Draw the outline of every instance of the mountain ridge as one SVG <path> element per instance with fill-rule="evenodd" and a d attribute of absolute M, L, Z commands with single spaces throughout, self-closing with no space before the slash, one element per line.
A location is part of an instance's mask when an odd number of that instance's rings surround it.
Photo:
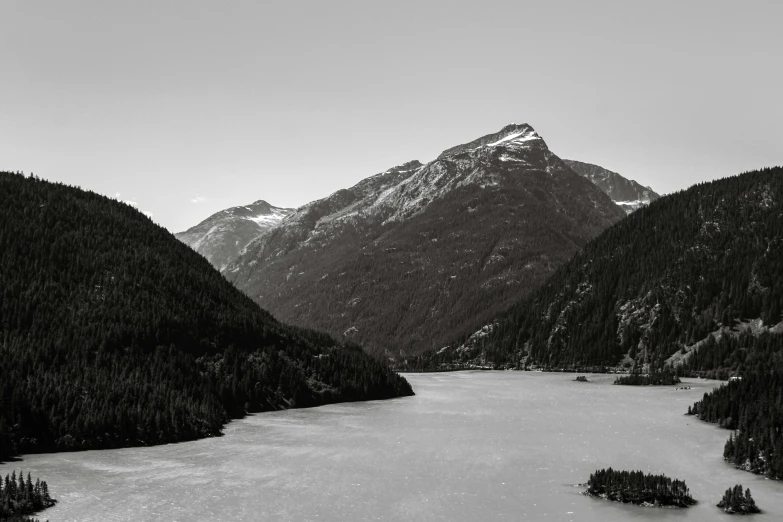
<path fill-rule="evenodd" d="M 377 355 L 393 356 L 442 341 L 448 330 L 464 327 L 464 320 L 472 313 L 482 316 L 509 300 L 513 292 L 527 292 L 592 237 L 625 214 L 600 189 L 565 165 L 547 146 L 529 124 L 509 125 L 496 132 L 448 149 L 425 166 L 416 160 L 387 170 L 297 209 L 274 229 L 252 241 L 222 273 L 254 299 L 287 322 L 311 327 L 320 326 L 335 335 L 355 339 Z M 470 293 L 480 294 L 472 304 Z"/>
<path fill-rule="evenodd" d="M 277 226 L 287 216 L 295 210 L 293 209 L 273 206 L 264 200 L 260 199 L 248 205 L 231 207 L 215 213 L 199 223 L 185 231 L 173 234 L 180 240 L 204 256 L 219 270 L 224 269 L 230 260 L 237 256 L 240 251 L 251 241 L 268 230 Z"/>

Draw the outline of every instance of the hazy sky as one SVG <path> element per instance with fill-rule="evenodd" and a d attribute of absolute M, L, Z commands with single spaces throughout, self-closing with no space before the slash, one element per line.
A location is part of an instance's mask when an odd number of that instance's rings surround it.
<path fill-rule="evenodd" d="M 19 170 L 135 202 L 171 231 L 181 231 L 222 208 L 263 199 L 280 206 L 298 206 L 410 159 L 432 160 L 445 148 L 497 130 L 511 122 L 532 124 L 560 157 L 598 163 L 664 193 L 752 168 L 783 164 L 783 2 L 658 1 L 654 2 L 454 1 L 253 1 L 0 1 L 0 169 Z"/>

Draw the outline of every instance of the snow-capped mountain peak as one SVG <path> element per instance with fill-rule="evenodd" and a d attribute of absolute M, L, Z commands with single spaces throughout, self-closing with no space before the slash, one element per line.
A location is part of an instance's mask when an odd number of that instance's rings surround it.
<path fill-rule="evenodd" d="M 546 148 L 545 142 L 531 126 L 527 124 L 511 124 L 506 126 L 496 133 L 486 135 L 467 143 L 450 148 L 441 153 L 438 158 L 439 159 L 458 154 L 483 148 L 492 148 L 500 146 L 514 148 L 527 146 L 532 142 L 541 142 L 537 144 Z"/>
<path fill-rule="evenodd" d="M 490 318 L 507 305 L 511 296 L 525 295 L 588 240 L 624 214 L 597 186 L 564 165 L 529 124 L 510 124 L 499 131 L 449 149 L 425 165 L 415 160 L 377 173 L 352 186 L 300 207 L 275 228 L 249 243 L 222 272 L 229 280 L 283 320 L 309 328 L 321 328 L 340 338 L 350 332 L 351 338 L 376 355 L 391 350 L 419 351 L 455 337 L 468 324 Z"/>

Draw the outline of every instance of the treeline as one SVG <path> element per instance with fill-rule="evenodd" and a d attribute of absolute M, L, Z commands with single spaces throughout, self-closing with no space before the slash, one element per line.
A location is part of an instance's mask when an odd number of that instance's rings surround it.
<path fill-rule="evenodd" d="M 586 494 L 618 502 L 638 504 L 647 504 L 665 506 L 687 507 L 696 503 L 684 482 L 676 479 L 672 479 L 664 475 L 645 474 L 641 471 L 622 471 L 610 468 L 597 471 L 590 475 Z"/>
<path fill-rule="evenodd" d="M 747 319 L 759 319 L 768 327 L 782 321 L 783 299 L 783 168 L 778 166 L 702 184 L 655 201 L 607 229 L 548 279 L 544 286 L 489 323 L 476 323 L 474 332 L 484 324 L 492 324 L 487 335 L 457 337 L 447 348 L 408 358 L 399 368 L 426 370 L 447 366 L 458 367 L 478 363 L 496 367 L 595 368 L 618 365 L 626 354 L 640 365 L 684 351 L 721 327 L 732 327 Z"/>
<path fill-rule="evenodd" d="M 0 461 L 18 453 L 106 448 L 174 442 L 219 434 L 225 422 L 251 412 L 351 400 L 381 399 L 413 394 L 408 383 L 381 363 L 363 354 L 360 348 L 339 344 L 327 335 L 282 324 L 231 285 L 200 256 L 130 206 L 93 193 L 7 172 L 0 174 Z"/>
<path fill-rule="evenodd" d="M 15 469 L 10 475 L 6 475 L 4 480 L 0 480 L 0 521 L 17 522 L 27 522 L 32 520 L 26 515 L 36 513 L 54 505 L 57 501 L 50 497 L 47 483 L 38 479 L 33 483 L 31 476 L 28 472 L 26 480 L 21 470 L 17 477 Z"/>
<path fill-rule="evenodd" d="M 783 479 L 783 334 L 767 334 L 756 338 L 746 335 L 735 338 L 724 338 L 711 345 L 715 354 L 726 354 L 724 359 L 713 362 L 732 369 L 738 378 L 705 395 L 689 409 L 690 413 L 698 415 L 700 419 L 734 431 L 724 446 L 724 458 L 736 467 L 775 479 Z M 709 358 L 710 353 L 705 353 L 703 359 Z"/>

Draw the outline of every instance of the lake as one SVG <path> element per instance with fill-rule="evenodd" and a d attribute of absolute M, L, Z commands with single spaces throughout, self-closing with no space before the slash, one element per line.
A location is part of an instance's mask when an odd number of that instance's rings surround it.
<path fill-rule="evenodd" d="M 59 505 L 40 515 L 52 521 L 193 521 L 197 520 L 346 521 L 517 521 L 732 520 L 714 507 L 724 491 L 738 482 L 750 488 L 763 514 L 751 517 L 754 522 L 783 520 L 783 484 L 731 468 L 721 458 L 728 432 L 683 415 L 688 406 L 719 382 L 687 379 L 693 389 L 612 386 L 613 376 L 588 374 L 589 383 L 573 382 L 574 374 L 505 371 L 406 375 L 417 393 L 415 397 L 258 414 L 228 424 L 223 437 L 156 447 L 25 456 L 24 461 L 0 465 L 2 475 L 20 467 L 46 480 Z M 585 497 L 575 484 L 586 482 L 592 470 L 608 467 L 666 474 L 685 481 L 699 504 L 689 509 L 644 508 Z"/>

